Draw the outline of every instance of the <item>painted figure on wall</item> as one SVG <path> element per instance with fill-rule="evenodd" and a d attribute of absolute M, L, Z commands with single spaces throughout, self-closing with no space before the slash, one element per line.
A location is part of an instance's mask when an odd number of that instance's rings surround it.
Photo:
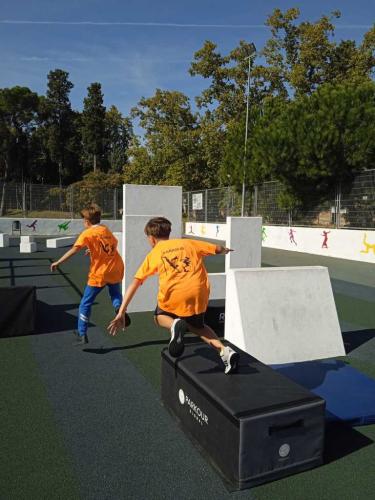
<path fill-rule="evenodd" d="M 59 232 L 68 230 L 68 227 L 71 221 L 67 221 L 67 222 L 62 223 L 57 226 L 59 230 Z"/>
<path fill-rule="evenodd" d="M 216 225 L 216 237 L 217 237 L 219 233 L 220 227 L 219 225 Z"/>
<path fill-rule="evenodd" d="M 26 224 L 26 226 L 33 229 L 33 232 L 36 231 L 36 225 L 38 221 L 39 220 L 34 220 L 30 225 Z"/>
<path fill-rule="evenodd" d="M 261 237 L 262 241 L 265 241 L 267 237 L 266 231 L 266 227 L 262 226 L 262 230 Z"/>
<path fill-rule="evenodd" d="M 296 242 L 294 237 L 294 233 L 296 233 L 296 231 L 291 228 L 290 227 L 289 233 L 289 237 L 290 243 L 294 243 L 297 247 L 297 242 Z"/>
<path fill-rule="evenodd" d="M 365 247 L 360 253 L 368 254 L 372 249 L 373 252 L 375 256 L 375 243 L 368 243 L 367 238 L 367 233 L 364 233 L 363 242 L 364 247 Z"/>
<path fill-rule="evenodd" d="M 192 231 L 192 226 L 190 223 L 190 229 L 188 234 L 194 234 L 193 229 Z"/>
<path fill-rule="evenodd" d="M 205 235 L 206 233 L 206 226 L 202 224 L 201 227 L 201 235 Z"/>
<path fill-rule="evenodd" d="M 324 229 L 322 235 L 324 239 L 323 238 L 322 248 L 327 248 L 328 250 L 328 235 L 330 232 L 331 231 L 326 231 Z"/>

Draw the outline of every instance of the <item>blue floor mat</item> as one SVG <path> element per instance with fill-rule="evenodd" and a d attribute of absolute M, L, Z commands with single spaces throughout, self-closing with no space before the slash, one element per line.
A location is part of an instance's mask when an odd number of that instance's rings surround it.
<path fill-rule="evenodd" d="M 342 361 L 334 360 L 326 360 L 277 365 L 271 367 L 281 374 L 298 383 L 326 400 L 326 417 L 328 421 L 340 420 L 355 426 L 375 423 L 375 380 L 366 376 Z"/>

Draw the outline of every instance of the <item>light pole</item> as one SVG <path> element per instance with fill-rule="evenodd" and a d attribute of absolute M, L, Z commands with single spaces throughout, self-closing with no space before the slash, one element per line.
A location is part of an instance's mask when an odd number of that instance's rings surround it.
<path fill-rule="evenodd" d="M 244 151 L 243 162 L 243 169 L 242 192 L 242 197 L 241 216 L 244 217 L 245 197 L 245 187 L 246 171 L 245 167 L 246 163 L 247 145 L 248 133 L 248 128 L 249 106 L 250 84 L 250 78 L 251 64 L 252 58 L 256 53 L 256 48 L 254 43 L 251 43 L 250 46 L 252 53 L 245 59 L 248 59 L 248 67 L 247 90 L 247 99 L 246 112 L 245 135 Z"/>

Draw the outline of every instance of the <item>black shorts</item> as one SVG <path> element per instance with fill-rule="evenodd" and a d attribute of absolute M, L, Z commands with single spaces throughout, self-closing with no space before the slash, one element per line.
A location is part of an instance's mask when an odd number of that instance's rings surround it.
<path fill-rule="evenodd" d="M 163 315 L 169 316 L 170 317 L 174 319 L 179 318 L 185 320 L 187 324 L 197 328 L 203 328 L 204 326 L 204 320 L 205 314 L 204 312 L 199 314 L 185 317 L 179 316 L 169 312 L 163 310 L 157 305 L 154 312 L 154 316 Z"/>

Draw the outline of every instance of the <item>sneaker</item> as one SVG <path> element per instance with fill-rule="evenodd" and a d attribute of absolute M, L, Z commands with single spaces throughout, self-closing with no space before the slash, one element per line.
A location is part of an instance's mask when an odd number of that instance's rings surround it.
<path fill-rule="evenodd" d="M 184 335 L 187 330 L 187 325 L 185 321 L 177 317 L 173 322 L 171 329 L 171 339 L 169 345 L 169 352 L 171 356 L 175 357 L 179 357 L 183 353 L 184 349 Z"/>
<path fill-rule="evenodd" d="M 76 331 L 74 331 L 75 339 L 75 340 L 73 343 L 74 346 L 81 346 L 89 343 L 87 334 L 81 335 Z"/>
<path fill-rule="evenodd" d="M 124 323 L 124 328 L 128 328 L 126 327 L 130 326 L 131 322 L 130 316 L 126 313 L 125 312 Z M 119 311 L 120 308 L 118 307 L 119 308 L 115 308 L 115 314 L 117 315 Z"/>
<path fill-rule="evenodd" d="M 222 360 L 225 366 L 225 374 L 235 373 L 233 372 L 237 371 L 239 358 L 239 354 L 229 347 L 227 346 L 226 345 L 220 354 Z"/>

